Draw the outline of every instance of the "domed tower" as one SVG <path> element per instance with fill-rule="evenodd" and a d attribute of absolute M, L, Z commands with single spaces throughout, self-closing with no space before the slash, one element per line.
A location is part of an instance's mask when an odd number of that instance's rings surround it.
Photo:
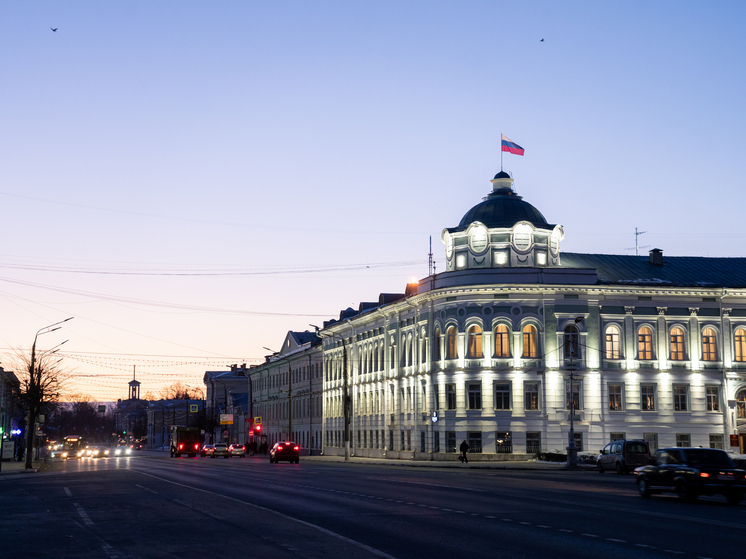
<path fill-rule="evenodd" d="M 548 224 L 541 212 L 517 195 L 513 187 L 514 178 L 502 170 L 491 181 L 494 190 L 479 203 L 466 213 L 457 227 L 443 229 L 442 240 L 446 246 L 446 271 L 451 271 L 480 268 L 517 267 L 547 267 L 560 265 L 559 244 L 565 235 L 561 226 Z"/>

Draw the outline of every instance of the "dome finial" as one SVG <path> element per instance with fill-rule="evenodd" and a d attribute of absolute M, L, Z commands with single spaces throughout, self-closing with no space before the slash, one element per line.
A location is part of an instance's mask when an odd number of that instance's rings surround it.
<path fill-rule="evenodd" d="M 502 170 L 496 174 L 494 178 L 490 181 L 493 185 L 493 193 L 495 192 L 504 190 L 513 192 L 513 185 L 514 179 L 505 171 Z"/>

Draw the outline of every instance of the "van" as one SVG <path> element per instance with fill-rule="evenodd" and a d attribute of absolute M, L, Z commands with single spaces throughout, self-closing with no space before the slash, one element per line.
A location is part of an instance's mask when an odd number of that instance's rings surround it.
<path fill-rule="evenodd" d="M 650 453 L 648 445 L 644 440 L 615 440 L 606 445 L 599 453 L 596 464 L 599 472 L 602 473 L 606 470 L 614 470 L 619 474 L 627 473 L 637 467 L 647 465 L 650 458 Z"/>

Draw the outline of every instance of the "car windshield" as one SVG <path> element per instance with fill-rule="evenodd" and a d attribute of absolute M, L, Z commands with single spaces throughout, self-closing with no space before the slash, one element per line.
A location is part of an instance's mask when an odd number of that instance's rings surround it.
<path fill-rule="evenodd" d="M 626 449 L 629 454 L 647 454 L 647 446 L 642 443 L 627 443 Z"/>
<path fill-rule="evenodd" d="M 734 468 L 735 466 L 725 452 L 715 449 L 688 449 L 684 451 L 688 464 L 692 466 L 716 466 L 721 467 Z"/>

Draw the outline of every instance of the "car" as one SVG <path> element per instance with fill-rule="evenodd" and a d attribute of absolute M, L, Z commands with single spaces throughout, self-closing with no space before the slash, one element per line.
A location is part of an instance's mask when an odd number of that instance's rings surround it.
<path fill-rule="evenodd" d="M 601 474 L 606 470 L 614 470 L 619 474 L 623 474 L 633 470 L 637 467 L 647 465 L 650 459 L 650 454 L 648 444 L 643 440 L 626 440 L 621 439 L 612 441 L 608 444 L 600 451 L 596 461 L 597 469 Z"/>
<path fill-rule="evenodd" d="M 640 496 L 647 498 L 654 493 L 675 492 L 682 500 L 692 501 L 701 495 L 724 495 L 730 504 L 739 504 L 746 492 L 746 470 L 737 468 L 724 450 L 705 448 L 682 448 L 675 447 L 659 449 L 648 465 L 635 468 L 636 481 Z"/>
<path fill-rule="evenodd" d="M 229 452 L 231 456 L 239 456 L 245 459 L 246 453 L 246 449 L 245 445 L 241 444 L 232 444 L 229 448 Z"/>
<path fill-rule="evenodd" d="M 287 441 L 283 441 L 275 444 L 270 451 L 270 455 L 269 457 L 270 463 L 278 463 L 281 461 L 287 461 L 291 463 L 299 463 L 299 447 L 295 442 Z"/>
<path fill-rule="evenodd" d="M 68 452 L 64 444 L 54 444 L 50 446 L 49 455 L 50 459 L 67 460 Z"/>
<path fill-rule="evenodd" d="M 138 450 L 138 451 L 143 449 L 145 445 L 141 440 L 137 440 L 132 442 L 131 446 L 132 450 Z"/>
<path fill-rule="evenodd" d="M 212 453 L 214 449 L 214 445 L 209 444 L 205 444 L 200 451 L 200 453 L 201 457 L 212 456 Z"/>
<path fill-rule="evenodd" d="M 132 450 L 130 446 L 124 443 L 120 443 L 114 450 L 114 456 L 129 456 L 132 454 Z"/>
<path fill-rule="evenodd" d="M 224 443 L 216 443 L 211 454 L 211 458 L 215 458 L 219 456 L 222 456 L 226 458 L 230 458 L 231 456 L 227 443 L 223 442 Z"/>
<path fill-rule="evenodd" d="M 85 457 L 90 458 L 108 458 L 110 453 L 109 445 L 90 445 L 86 450 Z"/>

